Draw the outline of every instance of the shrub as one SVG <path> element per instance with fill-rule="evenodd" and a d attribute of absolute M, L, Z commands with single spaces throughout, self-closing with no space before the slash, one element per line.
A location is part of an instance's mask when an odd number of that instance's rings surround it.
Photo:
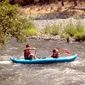
<path fill-rule="evenodd" d="M 77 32 L 84 32 L 85 30 L 85 28 L 83 24 L 79 21 L 78 20 L 76 27 Z"/>
<path fill-rule="evenodd" d="M 42 31 L 43 34 L 50 34 L 51 32 L 51 28 L 50 30 L 51 27 L 50 26 L 46 26 Z"/>
<path fill-rule="evenodd" d="M 77 31 L 74 36 L 75 40 L 78 41 L 84 41 L 85 39 L 85 28 L 81 22 L 79 20 L 76 25 L 76 31 Z"/>
<path fill-rule="evenodd" d="M 50 26 L 46 26 L 46 28 L 44 28 L 43 33 L 45 34 L 49 34 L 54 36 L 59 34 L 59 25 L 54 25 Z"/>
<path fill-rule="evenodd" d="M 60 36 L 63 38 L 67 39 L 69 36 L 68 34 L 64 33 L 63 32 Z"/>
<path fill-rule="evenodd" d="M 19 9 L 18 5 L 13 5 L 9 4 L 8 0 L 2 0 L 4 1 L 0 2 L 0 44 L 4 44 L 8 41 L 9 37 L 13 37 L 17 39 L 17 41 L 23 41 L 27 39 L 25 38 L 29 35 L 25 34 L 29 31 L 28 30 L 32 29 L 30 30 L 35 29 L 34 25 L 28 20 L 26 18 L 25 19 L 23 15 L 19 10 Z M 32 31 L 30 31 L 34 33 L 33 34 L 35 33 Z M 3 40 L 2 38 L 3 35 Z M 32 36 L 32 33 L 31 34 Z"/>
<path fill-rule="evenodd" d="M 59 34 L 59 26 L 57 25 L 53 25 L 51 28 L 51 35 L 53 35 L 54 36 Z"/>
<path fill-rule="evenodd" d="M 76 41 L 84 41 L 85 39 L 85 32 L 77 32 L 74 37 Z"/>
<path fill-rule="evenodd" d="M 76 32 L 76 26 L 71 23 L 68 23 L 64 29 L 63 33 L 67 34 L 72 37 L 72 35 L 73 37 Z"/>

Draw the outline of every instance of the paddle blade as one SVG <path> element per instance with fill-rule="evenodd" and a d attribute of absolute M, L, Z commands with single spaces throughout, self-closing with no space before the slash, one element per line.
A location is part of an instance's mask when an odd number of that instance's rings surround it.
<path fill-rule="evenodd" d="M 64 49 L 65 53 L 70 54 L 71 54 L 69 51 L 65 50 Z"/>
<path fill-rule="evenodd" d="M 56 48 L 60 51 L 63 51 L 68 54 L 72 54 L 70 52 L 64 49 L 58 48 Z"/>

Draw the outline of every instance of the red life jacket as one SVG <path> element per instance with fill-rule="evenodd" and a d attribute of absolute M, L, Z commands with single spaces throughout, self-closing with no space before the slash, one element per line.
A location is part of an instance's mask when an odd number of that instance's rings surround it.
<path fill-rule="evenodd" d="M 52 56 L 50 57 L 57 58 L 59 57 L 59 54 L 57 52 L 56 54 L 52 54 Z"/>
<path fill-rule="evenodd" d="M 29 57 L 30 53 L 31 54 L 29 50 L 29 49 L 26 48 L 24 51 L 24 56 L 25 58 Z"/>

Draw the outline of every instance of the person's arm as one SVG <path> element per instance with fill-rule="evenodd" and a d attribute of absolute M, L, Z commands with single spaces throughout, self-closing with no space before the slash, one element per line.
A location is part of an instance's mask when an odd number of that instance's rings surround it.
<path fill-rule="evenodd" d="M 36 50 L 36 48 L 34 47 L 29 47 L 29 50 Z"/>

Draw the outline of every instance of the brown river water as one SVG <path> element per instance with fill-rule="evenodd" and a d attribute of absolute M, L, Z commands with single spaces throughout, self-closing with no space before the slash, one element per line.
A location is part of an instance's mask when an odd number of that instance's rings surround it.
<path fill-rule="evenodd" d="M 74 61 L 73 62 L 63 63 L 44 64 L 18 64 L 14 63 L 4 64 L 0 64 L 0 85 L 85 85 L 85 42 L 80 42 L 82 43 L 77 42 L 73 42 L 68 44 L 65 40 L 53 40 L 35 39 L 29 39 L 24 43 L 18 43 L 14 40 L 11 41 L 6 47 L 6 48 L 0 51 L 0 60 L 2 61 L 6 60 L 7 62 L 11 56 L 14 56 L 18 58 L 23 58 L 23 50 L 26 44 L 26 43 L 30 43 L 33 46 L 37 48 L 36 53 L 36 56 L 39 57 L 50 57 L 52 50 L 52 48 L 57 47 L 62 48 L 67 50 L 73 54 L 78 54 L 79 57 Z M 68 55 L 60 51 L 60 55 L 63 56 Z M 34 52 L 35 54 L 35 51 L 33 51 Z"/>

